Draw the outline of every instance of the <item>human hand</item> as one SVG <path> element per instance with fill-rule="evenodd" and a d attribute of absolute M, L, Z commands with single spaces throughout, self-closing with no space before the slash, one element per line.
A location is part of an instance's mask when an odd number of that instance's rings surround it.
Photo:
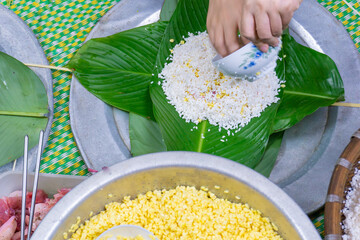
<path fill-rule="evenodd" d="M 209 0 L 209 6 L 207 18 L 207 28 L 210 39 L 217 52 L 224 57 L 238 49 L 249 42 L 252 42 L 262 51 L 267 53 L 269 46 L 277 46 L 279 42 L 277 38 L 281 36 L 283 30 L 287 27 L 293 15 L 294 11 L 298 9 L 302 0 Z M 240 40 L 238 37 L 238 30 L 241 34 Z"/>

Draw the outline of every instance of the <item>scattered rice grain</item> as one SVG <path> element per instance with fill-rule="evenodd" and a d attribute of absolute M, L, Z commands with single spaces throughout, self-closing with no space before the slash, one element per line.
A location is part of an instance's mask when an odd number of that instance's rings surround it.
<path fill-rule="evenodd" d="M 355 169 L 355 173 L 352 179 L 351 183 L 351 187 L 348 191 L 346 197 L 345 206 L 342 211 L 345 217 L 345 219 L 342 226 L 345 233 L 343 236 L 343 240 L 360 240 L 360 171 L 357 169 Z"/>

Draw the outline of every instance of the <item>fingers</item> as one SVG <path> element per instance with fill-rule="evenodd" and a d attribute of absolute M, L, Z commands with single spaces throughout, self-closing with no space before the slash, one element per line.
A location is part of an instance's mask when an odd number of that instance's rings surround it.
<path fill-rule="evenodd" d="M 259 40 L 264 41 L 266 41 L 272 38 L 272 35 L 270 27 L 270 22 L 267 14 L 262 13 L 260 14 L 256 14 L 255 17 L 255 22 L 257 35 Z"/>
<path fill-rule="evenodd" d="M 228 51 L 225 45 L 224 32 L 222 26 L 217 26 L 219 27 L 215 29 L 214 37 L 212 41 L 213 45 L 217 52 L 219 54 L 223 57 L 227 55 Z"/>
<path fill-rule="evenodd" d="M 217 27 L 215 26 L 213 17 L 212 17 L 214 13 L 213 8 L 213 0 L 210 0 L 209 3 L 209 7 L 207 15 L 207 20 L 206 22 L 208 34 L 211 42 L 213 43 L 215 39 L 215 30 L 213 30 Z"/>
<path fill-rule="evenodd" d="M 251 41 L 245 38 L 246 37 L 241 36 L 240 39 L 240 45 L 241 47 L 249 43 Z"/>
<path fill-rule="evenodd" d="M 282 22 L 281 15 L 273 12 L 272 12 L 268 13 L 268 14 L 270 22 L 270 25 L 272 36 L 276 37 L 280 37 L 282 33 L 283 30 L 283 26 Z"/>
<path fill-rule="evenodd" d="M 235 9 L 231 5 L 225 4 L 219 0 L 209 0 L 209 8 L 207 18 L 207 28 L 210 40 L 212 44 L 218 53 L 219 54 L 224 57 L 235 51 L 241 47 L 237 33 L 238 31 L 238 27 L 236 18 L 236 14 L 232 14 L 231 10 Z M 236 13 L 240 14 L 237 10 Z"/>
<path fill-rule="evenodd" d="M 264 44 L 267 44 L 273 46 L 277 46 L 278 42 L 278 41 L 277 37 L 274 37 L 271 30 L 270 20 L 268 14 L 264 13 L 260 14 L 255 15 L 255 18 L 256 30 L 258 38 L 255 42 L 256 43 L 260 42 Z"/>
<path fill-rule="evenodd" d="M 241 36 L 241 41 L 244 45 L 250 42 L 250 41 L 254 43 L 262 52 L 267 52 L 269 47 L 268 43 L 263 42 L 258 34 L 259 34 L 259 29 L 255 29 L 258 23 L 256 17 L 253 15 L 248 11 L 243 13 L 244 14 L 242 18 L 240 30 Z M 269 31 L 265 28 L 261 28 L 261 37 L 263 37 L 267 38 L 267 34 L 266 31 Z M 271 33 L 270 36 L 271 38 Z"/>
<path fill-rule="evenodd" d="M 214 45 L 215 39 L 216 34 L 215 36 L 215 30 L 213 30 L 213 27 L 209 24 L 211 23 L 207 23 L 207 27 L 209 38 L 212 44 Z"/>
<path fill-rule="evenodd" d="M 235 51 L 239 49 L 241 47 L 240 45 L 239 38 L 237 34 L 238 29 L 237 25 L 231 25 L 233 26 L 229 26 L 224 29 L 224 33 L 225 47 L 227 51 L 225 55 L 222 56 L 224 56 L 230 54 Z"/>
<path fill-rule="evenodd" d="M 284 13 L 280 13 L 280 15 L 282 23 L 282 28 L 285 29 L 287 28 L 293 16 L 293 13 L 291 12 L 288 12 Z"/>
<path fill-rule="evenodd" d="M 281 17 L 278 14 L 277 18 L 275 14 L 270 17 L 267 13 L 261 12 L 253 15 L 250 11 L 244 11 L 243 17 L 242 17 L 240 30 L 242 38 L 253 42 L 261 51 L 266 52 L 268 51 L 269 45 L 273 46 L 277 46 L 280 41 L 276 38 L 281 35 L 282 31 Z"/>
<path fill-rule="evenodd" d="M 241 23 L 239 23 L 239 28 L 242 39 L 246 39 L 253 42 L 257 40 L 257 38 L 255 26 L 255 20 L 253 14 L 252 15 L 250 11 L 244 11 L 241 19 Z"/>
<path fill-rule="evenodd" d="M 224 28 L 223 26 L 219 25 L 217 25 L 213 27 L 208 27 L 208 32 L 210 40 L 218 53 L 219 54 L 223 57 L 224 57 L 239 49 L 242 45 L 240 43 L 239 38 L 237 34 L 238 29 L 237 25 L 233 24 L 234 25 L 229 25 Z"/>
<path fill-rule="evenodd" d="M 207 26 L 210 39 L 217 52 L 224 57 L 240 48 L 242 44 L 251 41 L 263 52 L 267 52 L 270 46 L 277 46 L 279 43 L 278 37 L 280 37 L 283 31 L 288 25 L 292 17 L 294 12 L 299 6 L 301 0 L 269 0 L 265 1 L 259 0 L 209 0 L 209 9 L 207 19 Z M 241 37 L 240 42 L 237 35 L 237 30 L 240 31 Z"/>

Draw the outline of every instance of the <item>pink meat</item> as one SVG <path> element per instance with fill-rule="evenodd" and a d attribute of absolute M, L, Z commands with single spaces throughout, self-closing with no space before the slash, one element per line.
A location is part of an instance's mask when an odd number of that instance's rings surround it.
<path fill-rule="evenodd" d="M 21 233 L 22 232 L 18 231 L 12 236 L 11 240 L 20 240 L 21 238 Z"/>
<path fill-rule="evenodd" d="M 16 233 L 12 236 L 11 240 L 20 240 L 21 238 L 21 231 L 19 231 L 15 232 Z M 26 227 L 25 232 L 25 237 L 27 237 L 28 230 Z"/>
<path fill-rule="evenodd" d="M 3 200 L 6 201 L 9 207 L 10 208 L 14 210 L 21 209 L 21 197 L 4 197 Z"/>
<path fill-rule="evenodd" d="M 42 190 L 37 190 L 36 200 L 35 203 L 44 203 L 45 201 L 48 197 L 48 195 Z"/>
<path fill-rule="evenodd" d="M 55 197 L 52 199 L 46 199 L 45 203 L 39 203 L 35 205 L 35 210 L 32 228 L 32 231 L 36 231 L 35 230 L 40 223 L 41 221 L 51 209 L 64 195 L 68 193 L 71 189 L 65 188 L 63 188 L 57 191 L 59 192 L 53 196 Z"/>
<path fill-rule="evenodd" d="M 48 195 L 42 190 L 37 190 L 36 198 L 35 203 L 44 203 L 48 197 Z M 26 197 L 26 207 L 29 208 L 30 208 L 31 204 L 32 192 L 27 192 Z"/>
<path fill-rule="evenodd" d="M 10 193 L 8 197 L 22 197 L 22 191 L 15 191 L 11 193 Z"/>
<path fill-rule="evenodd" d="M 15 191 L 8 196 L 0 200 L 0 240 L 20 240 L 21 235 L 20 231 L 21 227 L 21 203 L 22 195 L 21 191 Z M 57 192 L 51 200 L 48 196 L 43 190 L 38 190 L 35 203 L 34 216 L 33 223 L 31 227 L 31 231 L 35 230 L 42 220 L 51 209 L 64 195 L 68 193 L 71 189 L 66 188 L 62 188 Z M 32 192 L 27 192 L 26 197 L 26 207 L 25 213 L 26 215 L 25 220 L 26 226 L 25 233 L 27 236 L 28 228 L 30 211 Z"/>
<path fill-rule="evenodd" d="M 40 223 L 41 223 L 42 219 L 41 220 L 39 219 L 35 221 L 34 220 L 32 227 L 32 232 L 34 232 Z"/>
<path fill-rule="evenodd" d="M 58 192 L 60 194 L 63 196 L 66 195 L 70 190 L 71 192 L 71 188 L 61 188 L 63 189 L 59 189 Z"/>
<path fill-rule="evenodd" d="M 43 219 L 48 212 L 49 212 L 51 208 L 52 207 L 45 203 L 39 203 L 35 205 L 35 208 L 34 219 Z"/>
<path fill-rule="evenodd" d="M 54 199 L 56 202 L 56 203 L 66 195 L 71 189 L 65 188 L 63 188 L 59 190 L 58 189 L 58 193 L 54 195 Z"/>
<path fill-rule="evenodd" d="M 11 240 L 11 239 L 15 232 L 16 228 L 16 224 L 15 217 L 13 216 L 7 220 L 0 228 L 0 240 Z"/>
<path fill-rule="evenodd" d="M 14 214 L 14 210 L 10 208 L 6 201 L 2 199 L 0 199 L 0 226 L 1 226 L 10 219 L 10 217 Z"/>
<path fill-rule="evenodd" d="M 44 202 L 50 205 L 49 206 L 53 207 L 58 201 L 60 201 L 61 198 L 68 193 L 71 189 L 67 188 L 63 188 L 57 191 L 59 192 L 53 196 L 55 197 L 52 199 L 48 199 Z"/>
<path fill-rule="evenodd" d="M 22 193 L 21 191 L 17 191 L 10 193 L 8 197 L 5 197 L 2 199 L 6 200 L 7 203 L 9 207 L 15 210 L 20 209 L 21 209 L 21 205 Z"/>
<path fill-rule="evenodd" d="M 36 231 L 35 230 L 41 221 L 51 209 L 53 207 L 45 203 L 39 203 L 35 205 L 35 209 L 33 221 L 32 227 L 32 231 Z"/>
<path fill-rule="evenodd" d="M 15 213 L 15 218 L 17 223 L 17 227 L 16 230 L 19 231 L 20 231 L 21 227 L 21 210 L 19 209 L 20 210 L 16 210 Z"/>

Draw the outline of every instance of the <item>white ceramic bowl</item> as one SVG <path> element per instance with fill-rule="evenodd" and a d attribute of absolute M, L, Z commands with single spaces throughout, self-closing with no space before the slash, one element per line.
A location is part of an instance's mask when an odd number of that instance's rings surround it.
<path fill-rule="evenodd" d="M 65 175 L 55 174 L 50 174 L 40 173 L 38 187 L 38 189 L 44 190 L 47 194 L 51 196 L 57 193 L 58 190 L 62 188 L 73 188 L 80 183 L 88 177 L 80 176 Z M 0 175 L 0 198 L 8 196 L 11 193 L 18 190 L 22 190 L 22 172 L 16 171 L 10 171 Z M 34 181 L 34 173 L 29 173 L 27 180 L 27 191 L 32 191 L 32 185 Z"/>
<path fill-rule="evenodd" d="M 215 56 L 212 61 L 215 67 L 221 72 L 232 77 L 245 78 L 250 81 L 256 80 L 259 77 L 271 71 L 273 71 L 276 66 L 276 62 L 279 52 L 281 48 L 281 41 L 279 38 L 279 45 L 276 47 L 271 47 L 270 45 L 268 52 L 265 53 L 260 51 L 254 44 L 250 42 L 241 48 L 227 56 L 223 58 L 219 55 Z"/>

